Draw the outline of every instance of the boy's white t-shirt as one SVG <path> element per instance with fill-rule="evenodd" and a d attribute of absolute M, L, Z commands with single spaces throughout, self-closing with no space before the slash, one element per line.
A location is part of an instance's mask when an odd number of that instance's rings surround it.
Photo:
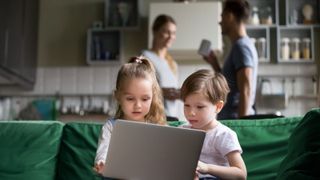
<path fill-rule="evenodd" d="M 239 151 L 237 152 L 242 153 L 242 149 L 238 140 L 237 135 L 235 132 L 228 127 L 218 122 L 217 126 L 213 129 L 207 131 L 204 141 L 201 153 L 199 160 L 205 163 L 209 164 L 213 164 L 223 166 L 229 166 L 228 160 L 226 156 L 229 153 L 235 151 Z M 186 125 L 188 126 L 183 126 L 190 128 L 190 125 Z"/>

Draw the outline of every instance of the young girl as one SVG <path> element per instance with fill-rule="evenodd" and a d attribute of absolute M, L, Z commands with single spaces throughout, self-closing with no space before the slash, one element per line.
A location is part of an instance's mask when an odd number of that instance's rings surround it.
<path fill-rule="evenodd" d="M 223 75 L 214 72 L 210 70 L 199 70 L 188 77 L 184 82 L 181 89 L 181 96 L 184 103 L 184 114 L 189 123 L 188 127 L 203 130 L 207 132 L 204 142 L 202 150 L 196 171 L 196 173 L 199 179 L 246 179 L 246 168 L 243 160 L 241 156 L 242 151 L 235 132 L 216 120 L 216 117 L 222 108 L 226 99 L 229 89 L 228 85 Z"/>
<path fill-rule="evenodd" d="M 107 155 L 109 143 L 114 123 L 116 119 L 123 119 L 133 121 L 147 122 L 157 124 L 166 124 L 161 92 L 159 85 L 156 78 L 154 67 L 148 60 L 141 57 L 134 57 L 129 60 L 129 62 L 123 65 L 120 69 L 117 76 L 116 87 L 114 94 L 118 104 L 117 111 L 115 117 L 107 121 L 102 128 L 101 136 L 100 136 L 97 149 L 94 169 L 97 173 L 102 174 L 103 169 L 106 164 L 105 160 Z"/>

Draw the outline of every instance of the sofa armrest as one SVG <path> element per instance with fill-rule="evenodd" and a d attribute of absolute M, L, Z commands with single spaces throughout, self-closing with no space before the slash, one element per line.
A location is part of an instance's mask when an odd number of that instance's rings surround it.
<path fill-rule="evenodd" d="M 7 179 L 16 180 L 20 179 L 41 180 L 55 180 L 56 166 L 58 159 L 60 140 L 63 128 L 63 124 L 58 122 L 50 121 L 8 121 L 4 122 L 0 122 L 0 179 Z"/>

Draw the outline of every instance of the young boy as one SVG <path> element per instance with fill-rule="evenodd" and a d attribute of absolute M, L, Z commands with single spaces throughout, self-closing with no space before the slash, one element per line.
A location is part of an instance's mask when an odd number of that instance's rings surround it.
<path fill-rule="evenodd" d="M 203 130 L 207 132 L 202 149 L 196 172 L 199 179 L 246 179 L 247 174 L 244 162 L 241 156 L 242 150 L 235 132 L 216 120 L 217 115 L 222 109 L 229 91 L 229 88 L 225 78 L 222 74 L 214 72 L 210 70 L 199 70 L 188 77 L 184 82 L 181 89 L 181 96 L 184 103 L 184 114 L 189 123 L 188 127 L 191 128 Z"/>

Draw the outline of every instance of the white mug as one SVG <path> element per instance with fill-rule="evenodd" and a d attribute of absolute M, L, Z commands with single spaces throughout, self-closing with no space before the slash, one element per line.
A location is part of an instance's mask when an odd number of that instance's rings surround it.
<path fill-rule="evenodd" d="M 204 38 L 201 42 L 200 46 L 198 50 L 198 54 L 202 55 L 203 56 L 208 56 L 211 50 L 211 42 L 209 40 L 205 39 Z"/>

